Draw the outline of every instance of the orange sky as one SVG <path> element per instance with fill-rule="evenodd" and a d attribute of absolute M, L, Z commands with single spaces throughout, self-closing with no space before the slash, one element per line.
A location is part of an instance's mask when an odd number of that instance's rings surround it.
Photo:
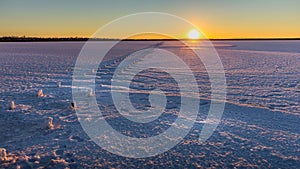
<path fill-rule="evenodd" d="M 1 23 L 0 32 L 0 36 L 22 36 L 55 37 L 89 37 L 103 25 L 117 18 L 133 13 L 149 11 L 152 12 L 166 12 L 187 19 L 199 28 L 210 38 L 291 38 L 300 37 L 300 1 L 266 0 L 254 0 L 250 1 L 242 0 L 213 0 L 209 1 L 203 0 L 191 0 L 183 1 L 179 0 L 165 1 L 154 0 L 150 1 L 130 0 L 125 2 L 121 0 L 112 1 L 108 0 L 96 1 L 92 0 L 88 3 L 83 1 L 76 0 L 70 1 L 46 1 L 30 0 L 26 1 L 6 0 L 0 1 L 0 17 Z M 185 32 L 177 32 L 182 38 L 186 38 L 188 30 Z M 112 38 L 112 35 L 107 35 L 107 38 Z M 125 27 L 122 31 L 126 31 Z"/>

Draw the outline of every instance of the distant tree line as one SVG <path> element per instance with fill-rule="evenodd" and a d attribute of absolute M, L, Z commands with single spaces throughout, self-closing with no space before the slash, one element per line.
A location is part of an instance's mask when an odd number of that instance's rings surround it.
<path fill-rule="evenodd" d="M 0 37 L 0 41 L 3 42 L 22 42 L 39 41 L 85 41 L 89 40 L 100 41 L 105 41 L 116 40 L 118 39 L 101 38 L 94 38 L 76 37 L 35 37 L 17 36 L 2 36 L 4 37 Z"/>
<path fill-rule="evenodd" d="M 175 39 L 122 39 L 104 38 L 94 38 L 76 37 L 35 37 L 17 36 L 2 36 L 4 37 L 0 37 L 0 42 L 22 42 L 43 41 L 89 41 L 128 41 L 154 41 L 171 40 L 177 40 Z"/>
<path fill-rule="evenodd" d="M 77 37 L 35 37 L 17 36 L 2 36 L 4 37 L 0 37 L 0 42 L 26 42 L 41 41 L 39 42 L 46 41 L 91 41 L 117 41 L 121 40 L 121 39 L 99 38 L 95 38 Z M 238 39 L 209 39 L 209 40 L 213 41 L 217 40 L 215 41 L 238 40 L 300 40 L 300 38 L 240 38 Z M 122 40 L 123 41 L 177 41 L 178 39 L 123 39 Z M 180 39 L 181 40 L 190 40 L 188 39 Z"/>

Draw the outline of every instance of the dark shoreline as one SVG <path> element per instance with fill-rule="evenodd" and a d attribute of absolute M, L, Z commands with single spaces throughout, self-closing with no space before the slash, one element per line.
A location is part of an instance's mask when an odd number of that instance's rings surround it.
<path fill-rule="evenodd" d="M 49 38 L 29 37 L 0 37 L 0 42 L 48 42 L 67 41 L 113 41 L 172 41 L 183 40 L 196 41 L 198 40 L 184 39 L 121 39 L 123 40 L 119 39 L 99 38 L 79 38 L 75 37 L 65 38 Z M 300 40 L 300 38 L 230 38 L 228 39 L 208 39 L 211 41 L 256 41 L 277 40 Z M 206 39 L 199 39 L 200 41 L 203 40 L 208 40 Z"/>

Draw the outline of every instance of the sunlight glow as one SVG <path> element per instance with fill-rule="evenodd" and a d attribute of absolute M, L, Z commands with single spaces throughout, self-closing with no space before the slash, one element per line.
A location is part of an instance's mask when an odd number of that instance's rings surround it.
<path fill-rule="evenodd" d="M 200 35 L 200 32 L 198 30 L 194 29 L 193 29 L 189 31 L 188 34 L 188 38 L 191 39 L 199 39 Z"/>

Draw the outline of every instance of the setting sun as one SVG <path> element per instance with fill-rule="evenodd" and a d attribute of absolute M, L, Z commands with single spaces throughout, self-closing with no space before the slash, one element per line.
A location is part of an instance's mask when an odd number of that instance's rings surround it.
<path fill-rule="evenodd" d="M 200 35 L 200 32 L 195 29 L 194 29 L 190 31 L 189 30 L 188 37 L 190 39 L 199 39 Z"/>

